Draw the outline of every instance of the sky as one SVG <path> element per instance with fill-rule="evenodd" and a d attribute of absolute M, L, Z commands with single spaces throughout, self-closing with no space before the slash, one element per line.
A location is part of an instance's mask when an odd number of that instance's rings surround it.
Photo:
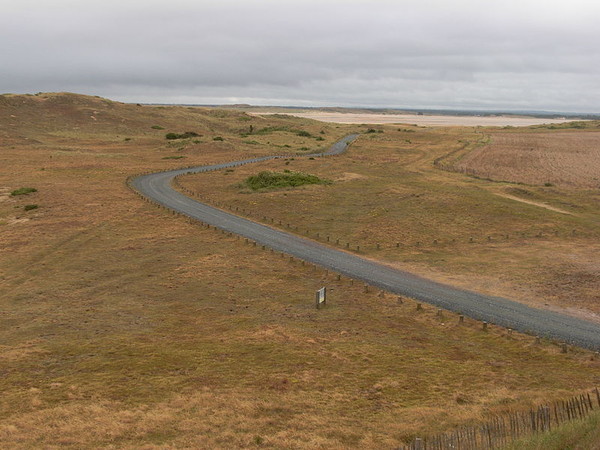
<path fill-rule="evenodd" d="M 410 0 L 302 0 L 195 0 L 118 0 L 0 0 L 0 93 L 72 92 L 101 96 L 126 102 L 157 103 L 282 105 L 444 109 L 523 110 L 600 113 L 600 3 L 595 0 Z"/>

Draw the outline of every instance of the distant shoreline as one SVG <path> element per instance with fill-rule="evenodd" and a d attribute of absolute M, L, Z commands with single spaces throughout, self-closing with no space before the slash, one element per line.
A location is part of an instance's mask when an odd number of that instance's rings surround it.
<path fill-rule="evenodd" d="M 325 112 L 320 111 L 308 112 L 296 112 L 271 110 L 258 112 L 247 112 L 251 115 L 258 115 L 285 114 L 310 119 L 328 122 L 347 124 L 410 124 L 428 126 L 524 126 L 571 122 L 576 119 L 560 118 L 541 118 L 509 115 L 489 116 L 464 116 L 438 115 L 396 114 Z"/>

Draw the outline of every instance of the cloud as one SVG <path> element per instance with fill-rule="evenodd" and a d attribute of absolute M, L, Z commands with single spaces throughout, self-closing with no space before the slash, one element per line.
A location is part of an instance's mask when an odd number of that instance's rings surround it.
<path fill-rule="evenodd" d="M 243 1 L 107 1 L 94 4 L 72 1 L 47 2 L 26 0 L 8 7 L 0 19 L 0 53 L 6 57 L 0 77 L 0 89 L 6 92 L 28 92 L 66 90 L 107 96 L 128 101 L 222 103 L 240 99 L 259 104 L 339 105 L 353 106 L 539 109 L 590 112 L 599 112 L 600 92 L 596 75 L 600 70 L 598 51 L 600 7 L 583 0 L 568 2 L 527 0 L 499 2 L 464 1 L 294 1 L 251 0 Z"/>

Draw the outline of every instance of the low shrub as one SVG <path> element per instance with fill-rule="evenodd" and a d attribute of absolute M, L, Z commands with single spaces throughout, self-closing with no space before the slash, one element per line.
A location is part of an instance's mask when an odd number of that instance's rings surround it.
<path fill-rule="evenodd" d="M 36 188 L 26 187 L 22 187 L 11 192 L 11 196 L 23 195 L 27 195 L 34 192 L 38 192 Z"/>
<path fill-rule="evenodd" d="M 160 130 L 164 130 L 164 127 L 163 127 L 159 125 L 154 125 L 150 127 L 153 129 Z"/>
<path fill-rule="evenodd" d="M 283 132 L 288 131 L 288 127 L 284 126 L 272 126 L 270 127 L 266 127 L 259 130 L 253 132 L 252 134 L 258 135 L 262 135 L 269 134 L 276 132 Z"/>
<path fill-rule="evenodd" d="M 217 136 L 213 138 L 213 141 L 224 141 L 224 138 L 220 136 Z"/>
<path fill-rule="evenodd" d="M 263 171 L 255 175 L 248 177 L 243 184 L 253 190 L 259 190 L 274 189 L 292 187 L 296 187 L 309 184 L 331 184 L 332 182 L 326 179 L 322 179 L 314 175 L 286 170 L 284 173 L 273 172 L 267 171 Z"/>
<path fill-rule="evenodd" d="M 180 155 L 177 155 L 173 156 L 166 156 L 161 159 L 165 160 L 173 160 L 186 158 L 186 156 Z"/>
<path fill-rule="evenodd" d="M 38 205 L 36 204 L 29 204 L 24 206 L 24 210 L 27 211 L 33 210 L 38 208 Z"/>
<path fill-rule="evenodd" d="M 171 132 L 165 135 L 166 139 L 170 140 L 181 139 L 185 139 L 193 137 L 198 137 L 202 136 L 195 132 L 191 131 L 188 131 L 183 133 L 179 134 Z"/>

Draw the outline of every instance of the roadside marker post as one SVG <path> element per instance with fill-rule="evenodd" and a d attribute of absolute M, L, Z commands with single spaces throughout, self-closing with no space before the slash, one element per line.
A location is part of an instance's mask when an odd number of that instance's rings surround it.
<path fill-rule="evenodd" d="M 326 304 L 326 289 L 327 288 L 323 287 L 316 291 L 316 297 L 315 295 L 316 303 L 316 308 L 319 309 Z"/>

